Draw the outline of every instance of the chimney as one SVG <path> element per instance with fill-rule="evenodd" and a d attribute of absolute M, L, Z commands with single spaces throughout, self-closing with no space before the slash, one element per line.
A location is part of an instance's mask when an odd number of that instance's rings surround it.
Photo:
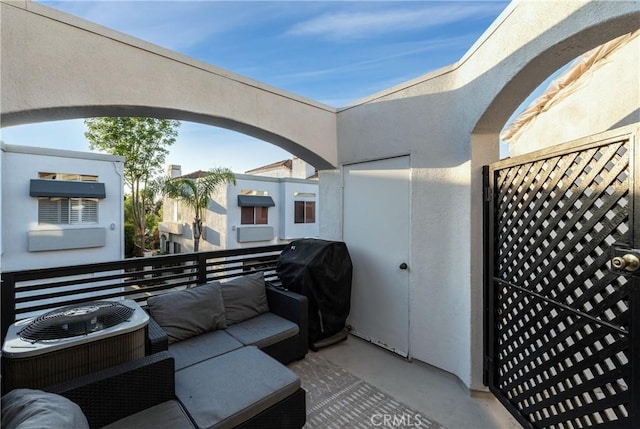
<path fill-rule="evenodd" d="M 170 178 L 174 178 L 182 176 L 181 166 L 179 165 L 169 165 L 167 168 L 167 174 Z"/>
<path fill-rule="evenodd" d="M 315 168 L 307 163 L 303 160 L 299 158 L 294 156 L 292 159 L 292 170 L 291 177 L 295 178 L 306 179 L 314 174 L 315 174 Z"/>

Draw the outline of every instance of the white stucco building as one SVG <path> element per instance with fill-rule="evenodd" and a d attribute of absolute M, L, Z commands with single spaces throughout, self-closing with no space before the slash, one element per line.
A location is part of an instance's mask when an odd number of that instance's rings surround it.
<path fill-rule="evenodd" d="M 0 153 L 2 188 L 2 247 L 1 266 L 3 272 L 118 260 L 124 257 L 123 207 L 124 199 L 123 176 L 124 158 L 119 156 L 3 144 Z"/>
<path fill-rule="evenodd" d="M 297 157 L 290 159 L 284 160 L 250 170 L 246 171 L 245 174 L 256 176 L 273 177 L 282 178 L 286 177 L 304 179 L 317 179 L 317 171 L 314 167 Z"/>
<path fill-rule="evenodd" d="M 270 165 L 263 174 L 270 174 L 276 177 L 266 175 L 236 174 L 236 185 L 230 184 L 220 188 L 210 201 L 203 220 L 204 227 L 199 246 L 199 251 L 206 251 L 287 243 L 296 238 L 319 237 L 318 205 L 318 180 L 303 179 L 292 177 L 287 163 L 282 162 L 277 165 Z M 193 238 L 192 231 L 193 211 L 177 201 L 166 198 L 164 202 L 163 221 L 159 226 L 161 251 L 165 253 L 181 253 L 193 251 Z M 169 166 L 171 177 L 182 176 L 180 166 Z M 196 172 L 183 176 L 195 179 L 207 172 Z M 303 168 L 299 171 L 306 175 L 307 170 Z"/>

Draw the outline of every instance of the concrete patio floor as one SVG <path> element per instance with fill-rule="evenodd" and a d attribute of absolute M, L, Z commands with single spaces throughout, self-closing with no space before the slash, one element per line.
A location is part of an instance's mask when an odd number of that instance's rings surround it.
<path fill-rule="evenodd" d="M 319 350 L 320 356 L 343 368 L 412 408 L 437 421 L 448 429 L 514 429 L 521 428 L 520 424 L 509 414 L 490 392 L 470 392 L 456 376 L 416 360 L 410 362 L 392 353 L 353 336 L 349 336 L 348 340 Z"/>

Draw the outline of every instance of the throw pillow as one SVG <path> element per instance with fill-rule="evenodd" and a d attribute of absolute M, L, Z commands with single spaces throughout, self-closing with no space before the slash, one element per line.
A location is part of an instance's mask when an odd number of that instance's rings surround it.
<path fill-rule="evenodd" d="M 212 282 L 207 284 L 190 289 L 154 296 L 147 300 L 149 311 L 154 320 L 164 329 L 167 334 L 169 343 L 172 343 L 190 338 L 213 330 L 226 328 L 225 311 L 219 282 Z"/>
<path fill-rule="evenodd" d="M 2 414 L 0 427 L 8 429 L 55 428 L 89 429 L 89 425 L 85 416 L 78 405 L 63 396 L 38 390 L 26 389 L 15 389 L 2 397 L 1 402 Z"/>
<path fill-rule="evenodd" d="M 264 276 L 261 271 L 256 273 L 235 278 L 221 284 L 222 295 L 226 314 L 227 325 L 232 325 L 259 315 L 269 311 L 266 295 Z"/>

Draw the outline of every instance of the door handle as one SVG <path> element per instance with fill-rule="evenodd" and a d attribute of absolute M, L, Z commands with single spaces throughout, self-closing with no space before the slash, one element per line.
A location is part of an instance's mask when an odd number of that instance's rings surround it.
<path fill-rule="evenodd" d="M 610 249 L 610 271 L 618 275 L 638 277 L 640 273 L 640 249 L 633 249 L 621 244 L 615 244 Z"/>
<path fill-rule="evenodd" d="M 614 256 L 611 260 L 612 267 L 618 270 L 624 270 L 628 272 L 634 272 L 640 270 L 640 258 L 633 254 L 628 253 L 621 256 Z"/>
<path fill-rule="evenodd" d="M 399 265 L 399 269 L 403 270 L 407 270 L 408 269 L 408 265 L 404 262 Z"/>

